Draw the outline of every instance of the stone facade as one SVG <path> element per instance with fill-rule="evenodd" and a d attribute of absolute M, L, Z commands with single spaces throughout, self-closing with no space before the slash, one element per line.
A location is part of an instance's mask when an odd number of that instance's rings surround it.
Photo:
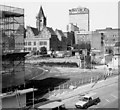
<path fill-rule="evenodd" d="M 36 18 L 36 28 L 30 27 L 31 26 L 27 27 L 26 31 L 25 46 L 25 51 L 29 52 L 36 51 L 40 51 L 41 46 L 42 47 L 46 47 L 47 51 L 53 50 L 57 51 L 58 50 L 66 50 L 66 40 L 64 35 L 62 31 L 60 30 L 56 30 L 56 33 L 51 27 L 47 27 L 46 24 L 46 18 L 43 11 L 42 7 L 40 7 L 40 10 Z"/>
<path fill-rule="evenodd" d="M 45 27 L 46 27 L 46 18 L 43 11 L 42 7 L 41 6 L 38 14 L 36 17 L 36 26 L 39 32 L 40 31 Z"/>
<path fill-rule="evenodd" d="M 27 29 L 26 35 L 27 33 L 26 37 L 27 36 L 25 39 L 25 50 L 29 52 L 34 51 L 40 51 L 41 46 L 42 47 L 46 47 L 47 51 L 52 50 L 50 49 L 57 50 L 58 50 L 58 43 L 59 41 L 56 34 L 55 33 L 52 28 L 46 27 L 45 26 L 41 32 L 40 31 L 38 35 L 35 35 L 30 27 Z"/>

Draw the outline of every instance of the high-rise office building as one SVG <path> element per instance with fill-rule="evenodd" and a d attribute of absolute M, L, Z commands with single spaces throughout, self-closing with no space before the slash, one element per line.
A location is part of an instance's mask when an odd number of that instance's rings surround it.
<path fill-rule="evenodd" d="M 84 31 L 89 31 L 90 29 L 89 16 L 89 9 L 82 7 L 77 7 L 79 8 L 75 8 L 69 9 L 69 23 L 73 23 L 75 25 L 79 27 L 79 30 Z"/>

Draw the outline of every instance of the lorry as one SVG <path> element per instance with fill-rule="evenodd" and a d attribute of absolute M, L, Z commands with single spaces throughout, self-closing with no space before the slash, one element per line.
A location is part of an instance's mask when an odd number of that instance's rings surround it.
<path fill-rule="evenodd" d="M 98 97 L 94 98 L 90 95 L 89 94 L 87 95 L 81 96 L 81 97 L 77 103 L 75 105 L 76 108 L 82 109 L 86 109 L 91 106 L 93 105 L 97 105 L 100 101 L 100 98 Z"/>

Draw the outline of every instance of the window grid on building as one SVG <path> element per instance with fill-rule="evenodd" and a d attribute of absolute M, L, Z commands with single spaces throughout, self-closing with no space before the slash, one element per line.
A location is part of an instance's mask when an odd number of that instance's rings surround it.
<path fill-rule="evenodd" d="M 25 45 L 27 45 L 27 42 L 25 42 Z"/>
<path fill-rule="evenodd" d="M 31 42 L 28 42 L 28 45 L 31 45 Z"/>
<path fill-rule="evenodd" d="M 40 41 L 39 44 L 42 45 L 47 45 L 47 42 L 45 41 Z"/>
<path fill-rule="evenodd" d="M 36 45 L 36 42 L 34 42 L 34 45 Z"/>
<path fill-rule="evenodd" d="M 28 51 L 31 51 L 31 47 L 30 48 L 29 46 Z"/>
<path fill-rule="evenodd" d="M 38 49 L 35 47 L 33 47 L 33 51 L 36 51 Z"/>

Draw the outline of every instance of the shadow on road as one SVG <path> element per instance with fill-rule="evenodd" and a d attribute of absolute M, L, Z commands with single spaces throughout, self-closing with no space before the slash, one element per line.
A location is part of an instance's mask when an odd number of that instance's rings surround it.
<path fill-rule="evenodd" d="M 49 89 L 51 91 L 55 89 L 53 88 L 59 86 L 59 85 L 64 83 L 69 80 L 69 78 L 55 77 L 48 77 L 50 78 L 46 78 L 41 80 L 31 80 L 26 84 L 26 88 L 30 88 L 33 87 L 38 89 L 38 90 L 34 92 L 34 98 L 35 96 L 36 102 L 34 103 L 37 103 L 39 99 L 49 92 Z M 33 94 L 33 93 L 28 93 L 27 96 L 27 103 L 31 104 L 29 103 L 31 102 L 32 104 Z"/>

